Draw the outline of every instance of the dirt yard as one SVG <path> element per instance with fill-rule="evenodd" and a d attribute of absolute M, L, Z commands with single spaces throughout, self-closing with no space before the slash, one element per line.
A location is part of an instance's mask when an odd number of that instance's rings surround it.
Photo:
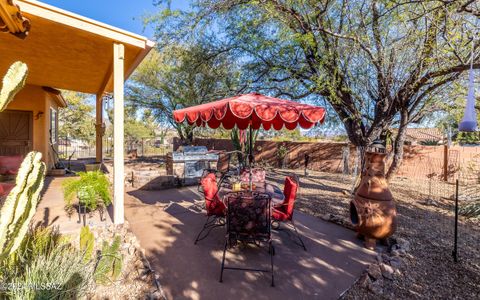
<path fill-rule="evenodd" d="M 390 185 L 397 203 L 398 219 L 398 228 L 392 239 L 406 239 L 409 243 L 409 250 L 403 258 L 399 271 L 390 279 L 382 278 L 380 287 L 372 289 L 358 282 L 343 295 L 344 299 L 480 299 L 480 228 L 478 220 L 460 220 L 458 246 L 459 260 L 456 264 L 452 260 L 454 220 L 454 202 L 444 197 L 431 197 L 432 187 L 420 188 L 420 182 L 397 177 Z M 352 180 L 350 176 L 310 171 L 310 176 L 304 177 L 303 172 L 297 171 L 301 181 L 300 196 L 296 208 L 312 215 L 324 218 L 326 214 L 332 214 L 345 219 L 349 219 L 349 205 Z M 286 175 L 291 173 L 291 170 L 279 170 L 274 172 L 271 181 L 281 186 Z M 454 192 L 454 186 L 435 187 L 435 192 L 452 197 Z"/>

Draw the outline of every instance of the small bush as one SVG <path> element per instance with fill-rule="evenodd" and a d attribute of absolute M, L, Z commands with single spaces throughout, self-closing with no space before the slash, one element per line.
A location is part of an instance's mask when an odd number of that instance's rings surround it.
<path fill-rule="evenodd" d="M 63 186 L 64 196 L 67 207 L 67 209 L 71 207 L 75 196 L 78 196 L 80 203 L 86 207 L 89 211 L 95 210 L 100 205 L 107 206 L 111 204 L 110 184 L 106 175 L 99 171 L 92 172 L 78 172 L 79 178 L 72 178 L 64 181 Z"/>
<path fill-rule="evenodd" d="M 476 201 L 471 203 L 466 204 L 459 208 L 459 213 L 469 218 L 480 218 L 480 201 Z"/>
<path fill-rule="evenodd" d="M 68 239 L 59 234 L 57 227 L 37 227 L 30 230 L 20 248 L 6 260 L 0 262 L 0 281 L 20 288 L 0 291 L 0 299 L 6 298 L 15 299 L 77 299 L 83 295 L 92 281 L 93 263 L 84 263 L 84 254 L 71 246 Z"/>

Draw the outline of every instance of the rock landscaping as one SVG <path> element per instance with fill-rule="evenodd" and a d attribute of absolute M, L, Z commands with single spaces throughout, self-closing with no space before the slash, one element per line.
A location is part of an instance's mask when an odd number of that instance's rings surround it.
<path fill-rule="evenodd" d="M 122 243 L 120 250 L 123 260 L 123 269 L 118 279 L 107 285 L 100 285 L 96 284 L 89 293 L 88 298 L 91 299 L 166 299 L 161 286 L 155 273 L 145 255 L 145 251 L 140 246 L 135 236 L 129 229 L 128 220 L 122 225 L 113 225 L 100 226 L 92 228 L 95 239 L 95 251 L 100 251 L 102 243 L 105 241 L 110 244 L 113 242 L 116 236 L 120 236 Z"/>
<path fill-rule="evenodd" d="M 377 247 L 378 256 L 375 262 L 369 266 L 352 287 L 342 294 L 341 299 L 480 299 L 480 233 L 478 220 L 460 218 L 459 227 L 459 263 L 454 263 L 452 258 L 453 242 L 453 201 L 448 199 L 428 199 L 429 195 L 414 187 L 419 183 L 405 178 L 397 178 L 391 184 L 398 211 L 398 227 L 396 232 L 388 241 L 387 246 Z M 301 188 L 296 208 L 304 212 L 348 228 L 353 229 L 350 221 L 349 210 L 350 192 L 352 185 L 352 177 L 338 174 L 309 171 L 309 176 L 305 177 L 303 171 L 279 170 L 270 180 L 277 184 L 282 184 L 285 175 L 295 172 L 301 177 Z M 426 198 L 436 205 L 425 205 Z"/>

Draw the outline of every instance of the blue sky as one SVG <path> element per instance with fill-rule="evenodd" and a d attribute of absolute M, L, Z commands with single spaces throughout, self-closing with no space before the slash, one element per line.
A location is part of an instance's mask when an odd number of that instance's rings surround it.
<path fill-rule="evenodd" d="M 153 4 L 153 0 L 40 0 L 49 4 L 105 23 L 123 29 L 152 38 L 153 34 L 153 30 L 149 28 L 144 29 L 141 16 L 145 14 L 154 12 L 158 10 Z M 172 9 L 181 8 L 188 8 L 190 0 L 172 0 Z"/>

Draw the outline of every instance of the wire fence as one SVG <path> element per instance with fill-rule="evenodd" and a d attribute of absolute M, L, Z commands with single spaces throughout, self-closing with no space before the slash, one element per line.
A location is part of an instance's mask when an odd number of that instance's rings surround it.
<path fill-rule="evenodd" d="M 159 138 L 155 138 L 126 139 L 125 142 L 125 155 L 131 158 L 144 157 L 165 156 L 167 153 L 172 151 L 172 147 L 170 144 L 166 144 Z M 96 154 L 96 146 L 94 140 L 86 141 L 67 138 L 69 137 L 60 137 L 59 142 L 58 153 L 61 159 L 65 160 L 72 159 L 84 159 L 95 158 Z M 102 141 L 103 146 L 102 150 L 104 158 L 113 158 L 113 139 L 104 137 Z"/>

